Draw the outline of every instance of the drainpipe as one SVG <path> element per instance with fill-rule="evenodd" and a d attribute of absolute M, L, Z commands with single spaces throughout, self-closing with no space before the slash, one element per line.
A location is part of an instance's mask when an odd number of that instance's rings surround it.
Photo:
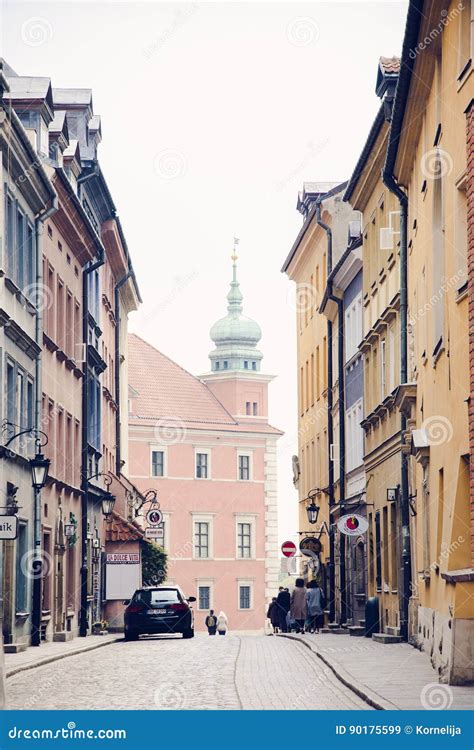
<path fill-rule="evenodd" d="M 407 257 L 407 229 L 408 197 L 395 180 L 391 170 L 384 168 L 382 178 L 385 185 L 398 199 L 400 207 L 400 384 L 406 384 L 408 377 L 407 354 L 407 319 L 408 305 L 407 288 L 408 280 Z M 411 549 L 410 526 L 408 456 L 402 450 L 401 455 L 400 509 L 401 531 L 401 569 L 402 589 L 400 601 L 400 634 L 408 642 L 409 600 L 412 574 L 411 567 Z M 407 426 L 407 417 L 401 413 L 401 428 L 402 442 Z"/>
<path fill-rule="evenodd" d="M 88 278 L 91 273 L 104 264 L 104 258 L 102 253 L 96 261 L 83 270 L 82 282 L 83 286 L 82 293 L 82 316 L 83 326 L 82 335 L 85 352 L 83 364 L 82 407 L 81 441 L 82 441 L 81 460 L 81 578 L 80 586 L 81 598 L 79 625 L 79 634 L 82 638 L 87 636 L 88 626 L 88 619 L 87 612 L 88 608 L 87 595 L 87 544 L 88 522 L 88 390 L 89 379 L 88 364 L 88 311 L 89 307 Z"/>
<path fill-rule="evenodd" d="M 34 488 L 34 557 L 32 568 L 34 573 L 32 599 L 32 622 L 31 645 L 40 646 L 41 640 L 42 592 L 42 521 L 41 490 Z M 41 430 L 42 410 L 42 362 L 41 353 L 43 346 L 43 312 L 41 304 L 37 304 L 35 318 L 35 340 L 40 349 L 35 361 L 35 403 L 34 418 L 35 430 Z M 36 217 L 35 224 L 36 248 L 36 289 L 37 303 L 39 292 L 43 283 L 42 267 L 44 222 L 58 210 L 58 200 L 55 194 L 49 208 L 42 212 Z"/>
<path fill-rule="evenodd" d="M 115 333 L 115 390 L 116 412 L 116 475 L 120 478 L 121 470 L 121 420 L 120 397 L 120 337 L 121 333 L 120 316 L 120 289 L 132 275 L 132 270 L 129 268 L 128 272 L 116 283 L 114 293 L 115 318 L 116 322 Z"/>
<path fill-rule="evenodd" d="M 328 425 L 327 429 L 328 449 L 328 492 L 329 514 L 329 616 L 330 623 L 335 621 L 335 545 L 334 534 L 331 530 L 331 513 L 334 506 L 334 470 L 333 463 L 331 459 L 331 446 L 334 440 L 333 431 L 333 418 L 332 414 L 333 404 L 333 377 L 332 344 L 333 333 L 332 326 L 332 321 L 327 320 L 327 345 L 328 349 L 327 366 L 327 419 Z M 327 278 L 332 270 L 332 232 L 330 227 L 321 221 L 321 201 L 319 200 L 316 205 L 316 220 L 319 226 L 326 232 L 327 238 Z"/>

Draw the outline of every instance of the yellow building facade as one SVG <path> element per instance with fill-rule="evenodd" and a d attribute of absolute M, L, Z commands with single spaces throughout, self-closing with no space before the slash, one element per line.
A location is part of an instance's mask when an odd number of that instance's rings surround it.
<path fill-rule="evenodd" d="M 467 253 L 467 170 L 468 156 L 467 115 L 474 93 L 473 47 L 473 11 L 470 3 L 424 2 L 423 13 L 417 15 L 411 2 L 402 59 L 401 86 L 394 105 L 392 136 L 393 151 L 388 153 L 396 180 L 408 196 L 407 244 L 408 300 L 408 383 L 400 388 L 396 401 L 407 422 L 403 449 L 409 457 L 409 489 L 413 513 L 411 521 L 412 587 L 410 606 L 410 639 L 428 653 L 442 680 L 455 684 L 474 681 L 474 576 L 471 558 L 472 523 L 469 500 L 469 343 Z"/>
<path fill-rule="evenodd" d="M 362 214 L 363 304 L 363 337 L 359 347 L 364 357 L 364 415 L 362 423 L 365 434 L 364 457 L 366 480 L 366 498 L 369 527 L 367 533 L 367 598 L 376 598 L 381 630 L 387 637 L 399 637 L 401 632 L 400 579 L 401 560 L 399 507 L 394 501 L 400 481 L 401 453 L 401 420 L 395 405 L 395 394 L 400 381 L 400 327 L 399 208 L 397 198 L 387 189 L 381 178 L 389 131 L 384 99 L 392 94 L 397 80 L 399 65 L 397 60 L 380 58 L 377 91 L 382 98 L 382 102 L 344 197 Z"/>
<path fill-rule="evenodd" d="M 334 617 L 334 576 L 334 569 L 328 570 L 331 556 L 328 531 L 330 523 L 329 504 L 334 499 L 334 483 L 336 479 L 337 461 L 329 461 L 330 454 L 336 459 L 336 425 L 331 436 L 328 414 L 332 412 L 328 380 L 329 354 L 327 317 L 319 312 L 325 291 L 328 272 L 328 228 L 331 235 L 329 247 L 329 263 L 335 264 L 347 247 L 348 229 L 354 211 L 342 200 L 345 184 L 327 183 L 306 183 L 297 203 L 304 218 L 304 223 L 281 270 L 296 284 L 296 305 L 298 389 L 298 455 L 295 464 L 295 482 L 299 498 L 299 532 L 315 532 L 317 536 L 323 527 L 321 535 L 322 548 L 321 559 L 326 565 L 325 577 L 331 617 Z M 307 518 L 308 493 L 316 489 L 315 501 L 320 508 L 317 524 L 311 529 Z M 301 570 L 304 575 L 311 577 L 311 571 L 306 563 Z M 336 348 L 333 342 L 332 351 L 334 360 Z M 338 333 L 334 332 L 333 341 Z"/>

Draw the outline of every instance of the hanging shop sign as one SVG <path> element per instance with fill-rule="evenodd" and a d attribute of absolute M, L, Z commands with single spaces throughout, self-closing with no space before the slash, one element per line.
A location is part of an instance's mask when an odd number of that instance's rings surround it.
<path fill-rule="evenodd" d="M 160 510 L 155 508 L 156 509 L 151 509 L 147 512 L 146 517 L 147 522 L 151 526 L 159 526 L 162 522 L 163 518 L 163 514 Z"/>
<path fill-rule="evenodd" d="M 13 540 L 17 538 L 18 526 L 18 517 L 15 515 L 6 515 L 4 516 L 0 516 L 0 540 Z"/>
<path fill-rule="evenodd" d="M 157 527 L 149 527 L 145 529 L 145 538 L 151 539 L 155 539 L 164 540 L 164 526 L 159 526 Z"/>
<path fill-rule="evenodd" d="M 318 538 L 314 537 L 304 537 L 300 543 L 299 548 L 302 554 L 310 557 L 314 559 L 316 557 L 321 553 L 322 549 L 322 543 Z"/>
<path fill-rule="evenodd" d="M 117 552 L 115 553 L 108 553 L 106 557 L 106 598 L 112 600 L 122 599 L 131 597 L 136 589 L 141 585 L 141 561 L 139 552 Z"/>
<path fill-rule="evenodd" d="M 366 532 L 368 528 L 368 522 L 365 517 L 357 514 L 348 514 L 343 516 L 338 520 L 337 525 L 340 532 L 349 536 L 358 536 Z"/>

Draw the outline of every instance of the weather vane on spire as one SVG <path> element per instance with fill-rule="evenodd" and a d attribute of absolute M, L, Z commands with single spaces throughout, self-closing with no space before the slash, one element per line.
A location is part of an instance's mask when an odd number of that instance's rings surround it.
<path fill-rule="evenodd" d="M 234 265 L 235 265 L 238 258 L 237 251 L 237 247 L 239 243 L 239 238 L 234 237 L 234 244 L 233 253 L 231 257 L 232 260 Z"/>

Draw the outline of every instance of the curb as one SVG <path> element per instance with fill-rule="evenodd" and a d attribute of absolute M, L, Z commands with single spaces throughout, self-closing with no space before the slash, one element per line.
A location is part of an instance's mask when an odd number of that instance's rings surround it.
<path fill-rule="evenodd" d="M 7 679 L 19 673 L 37 668 L 59 660 L 103 647 L 104 647 L 123 639 L 123 634 L 113 639 L 85 646 L 69 651 L 43 658 L 34 663 L 30 663 L 9 669 L 5 672 L 5 676 Z"/>
<path fill-rule="evenodd" d="M 397 706 L 370 689 L 367 686 L 360 683 L 338 663 L 329 659 L 319 651 L 315 645 L 305 640 L 294 635 L 286 634 L 277 634 L 277 636 L 290 639 L 299 642 L 311 650 L 322 662 L 328 666 L 338 679 L 368 704 L 377 710 L 400 710 Z"/>

